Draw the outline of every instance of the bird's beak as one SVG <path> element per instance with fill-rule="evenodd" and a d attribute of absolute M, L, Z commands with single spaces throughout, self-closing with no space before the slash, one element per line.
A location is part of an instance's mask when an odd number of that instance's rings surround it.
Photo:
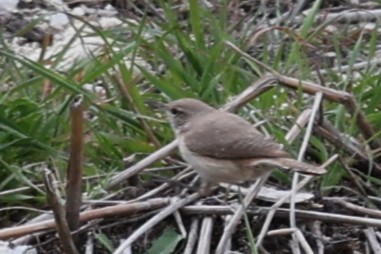
<path fill-rule="evenodd" d="M 160 105 L 158 105 L 158 109 L 162 111 L 168 111 L 169 109 L 169 105 L 165 103 L 160 103 Z"/>
<path fill-rule="evenodd" d="M 149 101 L 148 100 L 147 105 L 150 107 L 155 110 L 159 110 L 163 111 L 167 110 L 167 104 L 163 103 L 159 101 Z"/>

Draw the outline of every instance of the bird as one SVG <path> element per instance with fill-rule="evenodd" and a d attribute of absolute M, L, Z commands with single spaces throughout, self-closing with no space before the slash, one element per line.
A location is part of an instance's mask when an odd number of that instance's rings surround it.
<path fill-rule="evenodd" d="M 284 169 L 291 169 L 303 173 L 317 175 L 325 174 L 327 169 L 301 162 L 291 158 L 289 153 L 284 150 L 283 147 L 271 138 L 264 135 L 243 118 L 235 114 L 216 109 L 201 101 L 191 98 L 183 98 L 164 104 L 164 109 L 170 124 L 178 140 L 178 145 L 179 151 L 184 161 L 192 167 L 201 177 L 201 184 L 199 189 L 199 193 L 205 196 L 210 194 L 212 187 L 222 183 L 239 183 L 260 178 L 270 174 L 273 168 L 278 167 Z"/>

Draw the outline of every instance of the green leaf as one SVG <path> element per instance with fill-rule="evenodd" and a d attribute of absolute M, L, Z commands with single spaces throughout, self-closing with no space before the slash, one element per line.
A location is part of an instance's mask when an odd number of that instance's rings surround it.
<path fill-rule="evenodd" d="M 322 1 L 320 0 L 316 0 L 318 1 L 315 1 L 312 7 L 309 12 L 308 16 L 305 18 L 302 26 L 300 30 L 301 36 L 305 38 L 307 34 L 314 25 L 314 21 L 320 7 Z"/>
<path fill-rule="evenodd" d="M 147 252 L 149 254 L 168 254 L 173 253 L 179 241 L 183 239 L 183 237 L 175 231 L 173 227 L 167 227 L 164 231 L 162 235 L 160 237 L 153 241 L 153 243 L 151 247 Z"/>
<path fill-rule="evenodd" d="M 374 126 L 381 126 L 381 112 L 376 112 L 378 113 L 375 113 L 367 115 L 368 121 Z"/>
<path fill-rule="evenodd" d="M 115 249 L 112 243 L 112 242 L 105 234 L 101 233 L 97 233 L 96 235 L 95 233 L 95 237 L 108 251 L 113 252 L 114 252 Z"/>
<path fill-rule="evenodd" d="M 337 186 L 341 181 L 342 179 L 346 174 L 346 172 L 340 164 L 341 163 L 336 163 L 332 166 L 330 166 L 328 172 L 322 177 L 321 188 L 325 188 Z"/>
<path fill-rule="evenodd" d="M 191 22 L 193 32 L 196 39 L 196 41 L 199 47 L 203 47 L 204 45 L 204 32 L 202 26 L 202 19 L 200 11 L 200 1 L 198 0 L 191 0 L 189 1 L 190 11 L 190 24 Z"/>
<path fill-rule="evenodd" d="M 76 94 L 82 94 L 86 97 L 90 99 L 94 97 L 89 93 L 84 90 L 83 90 L 72 80 L 52 70 L 47 69 L 47 68 L 42 65 L 27 58 L 23 57 L 16 56 L 16 55 L 6 51 L 2 50 L 0 50 L 0 55 L 3 55 L 18 62 L 32 70 L 36 73 L 50 80 L 61 87 Z"/>

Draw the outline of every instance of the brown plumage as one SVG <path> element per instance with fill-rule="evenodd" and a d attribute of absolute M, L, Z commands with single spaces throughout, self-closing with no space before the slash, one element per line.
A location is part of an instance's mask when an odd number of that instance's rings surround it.
<path fill-rule="evenodd" d="M 231 159 L 236 160 L 240 159 L 261 158 L 270 158 L 289 157 L 288 153 L 283 150 L 281 146 L 269 138 L 267 138 L 258 131 L 248 122 L 239 116 L 229 113 L 216 110 L 211 114 L 203 115 L 193 120 L 191 125 L 192 131 L 184 133 L 184 140 L 189 150 L 205 156 L 222 159 Z M 214 142 L 206 142 L 206 140 L 211 140 Z M 210 130 L 207 132 L 203 131 L 206 129 Z"/>
<path fill-rule="evenodd" d="M 291 159 L 287 152 L 282 149 L 282 146 L 271 139 L 266 137 L 257 130 L 247 121 L 237 115 L 217 110 L 200 101 L 192 99 L 182 99 L 169 103 L 165 106 L 171 125 L 174 130 L 179 141 L 179 149 L 181 154 L 185 161 L 193 167 L 200 175 L 203 181 L 203 185 L 214 184 L 221 182 L 235 183 L 252 179 L 258 178 L 270 173 L 272 168 L 277 167 L 296 170 L 303 173 L 314 174 L 322 174 L 326 172 L 325 169 Z"/>

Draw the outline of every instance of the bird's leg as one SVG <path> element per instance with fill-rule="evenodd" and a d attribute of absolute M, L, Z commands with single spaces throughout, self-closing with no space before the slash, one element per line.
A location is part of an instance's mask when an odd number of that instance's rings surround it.
<path fill-rule="evenodd" d="M 199 194 L 204 197 L 209 196 L 213 191 L 212 187 L 216 186 L 215 185 L 214 183 L 207 181 L 203 179 L 201 179 L 201 182 L 200 187 L 198 191 Z"/>
<path fill-rule="evenodd" d="M 223 198 L 223 200 L 224 204 L 228 204 L 227 203 L 230 193 L 231 184 L 229 184 L 225 190 L 224 200 Z"/>

